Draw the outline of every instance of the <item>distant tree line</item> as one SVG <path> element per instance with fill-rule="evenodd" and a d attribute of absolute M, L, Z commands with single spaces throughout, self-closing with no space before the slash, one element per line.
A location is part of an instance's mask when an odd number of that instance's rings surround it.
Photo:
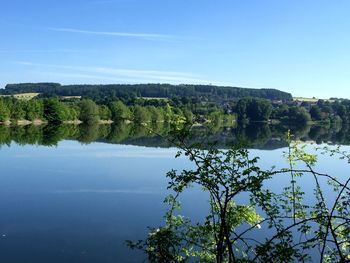
<path fill-rule="evenodd" d="M 39 120 L 51 123 L 61 123 L 71 121 L 79 121 L 90 124 L 101 121 L 112 121 L 116 122 L 123 121 L 132 121 L 136 123 L 165 122 L 185 123 L 193 121 L 193 113 L 186 109 L 175 108 L 167 104 L 161 107 L 137 105 L 129 106 L 125 105 L 122 101 L 113 101 L 106 105 L 98 105 L 93 101 L 89 99 L 85 99 L 68 102 L 64 102 L 56 98 L 51 98 L 24 100 L 17 99 L 10 97 L 0 98 L 0 122 L 28 120 L 26 121 L 34 121 Z"/>
<path fill-rule="evenodd" d="M 29 93 L 33 92 L 40 93 L 42 97 L 65 96 L 81 96 L 85 98 L 91 99 L 99 103 L 104 103 L 116 100 L 120 100 L 127 103 L 141 97 L 155 98 L 189 98 L 198 99 L 202 101 L 212 101 L 222 103 L 229 100 L 247 97 L 258 97 L 273 100 L 292 100 L 291 94 L 274 89 L 254 89 L 224 86 L 202 85 L 182 85 L 160 84 L 135 84 L 91 85 L 61 85 L 57 83 L 23 83 L 19 84 L 9 84 L 0 92 L 4 95 L 10 95 L 18 93 Z"/>
<path fill-rule="evenodd" d="M 223 126 L 229 126 L 237 120 L 244 123 L 249 122 L 260 122 L 277 121 L 286 124 L 304 124 L 312 121 L 313 122 L 325 124 L 330 123 L 344 123 L 348 124 L 350 121 L 350 100 L 337 100 L 332 102 L 320 100 L 316 103 L 307 103 L 297 106 L 292 103 L 275 104 L 269 100 L 252 97 L 246 97 L 232 102 L 228 105 L 224 106 L 209 102 L 194 101 L 190 99 L 172 100 L 147 99 L 139 98 L 132 104 L 127 105 L 121 100 L 114 101 L 104 104 L 98 104 L 92 100 L 88 99 L 75 99 L 73 100 L 56 97 L 46 98 L 36 98 L 29 100 L 15 99 L 17 98 L 11 97 L 0 97 L 0 122 L 25 120 L 30 121 L 40 120 L 52 123 L 59 123 L 71 121 L 80 121 L 86 123 L 93 123 L 101 121 L 131 121 L 137 123 L 162 122 L 171 122 L 184 123 L 201 122 L 199 123 L 209 122 L 218 127 Z"/>
<path fill-rule="evenodd" d="M 64 86 L 54 83 L 38 83 L 36 84 L 10 84 L 0 92 L 7 94 L 0 99 L 0 122 L 23 120 L 33 121 L 38 120 L 53 122 L 81 121 L 85 123 L 91 123 L 101 121 L 132 121 L 136 123 L 161 122 L 176 122 L 180 123 L 189 122 L 211 122 L 215 127 L 230 125 L 237 120 L 244 123 L 249 122 L 263 122 L 276 121 L 285 124 L 304 124 L 312 121 L 325 124 L 337 122 L 350 123 L 350 100 L 336 99 L 330 101 L 320 100 L 316 102 L 297 102 L 290 100 L 290 94 L 274 90 L 260 90 L 198 85 L 141 84 L 137 85 L 76 85 Z M 30 100 L 16 99 L 14 95 L 21 92 L 41 93 L 40 96 Z"/>
<path fill-rule="evenodd" d="M 239 121 L 252 121 L 265 122 L 269 120 L 274 120 L 288 124 L 304 124 L 310 122 L 315 122 L 324 124 L 331 123 L 338 123 L 340 122 L 348 124 L 350 121 L 350 100 L 336 100 L 331 102 L 329 101 L 320 100 L 316 103 L 305 102 L 300 105 L 295 105 L 295 103 L 281 103 L 277 104 L 270 101 L 258 98 L 243 98 L 237 101 L 232 107 L 233 112 L 235 112 Z"/>

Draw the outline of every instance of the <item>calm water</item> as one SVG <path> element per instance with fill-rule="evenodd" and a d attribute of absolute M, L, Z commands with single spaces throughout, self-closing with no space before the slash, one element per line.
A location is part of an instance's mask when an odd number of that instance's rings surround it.
<path fill-rule="evenodd" d="M 98 142 L 87 144 L 70 140 L 58 141 L 57 146 L 20 145 L 13 142 L 0 147 L 0 262 L 14 263 L 33 262 L 142 262 L 144 255 L 128 249 L 125 245 L 125 240 L 135 240 L 144 238 L 147 233 L 147 226 L 157 226 L 163 223 L 162 217 L 166 208 L 163 203 L 167 185 L 166 172 L 172 169 L 182 170 L 191 166 L 185 158 L 174 159 L 177 149 L 113 144 Z M 192 189 L 181 198 L 184 205 L 183 213 L 195 220 L 206 214 L 206 196 L 198 190 Z M 285 147 L 272 150 L 252 150 L 252 154 L 261 156 L 261 165 L 265 167 L 284 164 L 282 156 Z M 337 173 L 341 176 L 348 176 L 345 172 L 348 168 L 347 164 L 333 160 L 330 164 L 325 157 L 320 157 L 319 169 L 325 172 Z M 268 185 L 272 189 L 279 191 L 283 184 L 287 184 L 290 178 L 279 178 Z M 310 178 L 306 178 L 304 182 L 309 183 Z"/>
<path fill-rule="evenodd" d="M 1 168 L 0 181 L 0 262 L 139 262 L 144 257 L 125 247 L 124 241 L 128 239 L 143 239 L 148 226 L 161 224 L 164 207 L 162 201 L 166 194 L 166 172 L 172 168 L 182 169 L 185 165 L 183 159 L 174 160 L 176 149 L 166 149 L 96 143 L 85 145 L 72 141 L 61 141 L 57 147 L 11 145 L 0 150 L 0 164 Z M 196 206 L 190 213 L 198 216 L 201 210 L 201 206 Z M 189 199 L 195 200 L 200 196 L 193 194 Z"/>

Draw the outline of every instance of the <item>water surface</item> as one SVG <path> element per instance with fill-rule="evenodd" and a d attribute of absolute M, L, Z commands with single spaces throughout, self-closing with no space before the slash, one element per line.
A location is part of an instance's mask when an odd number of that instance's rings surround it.
<path fill-rule="evenodd" d="M 40 146 L 35 140 L 31 145 L 10 140 L 7 144 L 3 144 L 0 150 L 0 262 L 14 263 L 31 262 L 140 262 L 145 258 L 143 254 L 128 249 L 125 245 L 125 240 L 136 240 L 146 237 L 148 226 L 157 226 L 162 224 L 165 207 L 163 200 L 166 195 L 167 180 L 165 176 L 166 172 L 172 169 L 181 170 L 192 166 L 185 158 L 174 159 L 177 148 L 163 148 L 96 142 L 88 144 L 72 140 L 64 140 L 56 142 L 56 146 Z M 196 221 L 206 214 L 207 204 L 205 195 L 195 188 L 187 192 L 182 199 L 184 206 L 183 213 Z M 254 149 L 251 154 L 261 157 L 260 165 L 267 168 L 275 165 L 286 166 L 282 156 L 286 148 L 277 148 L 273 150 Z M 321 156 L 318 168 L 323 171 L 335 173 L 341 176 L 347 176 L 348 164 Z M 290 181 L 290 177 L 281 177 L 268 184 L 271 189 L 278 191 Z M 305 178 L 305 185 L 312 184 L 312 178 Z"/>

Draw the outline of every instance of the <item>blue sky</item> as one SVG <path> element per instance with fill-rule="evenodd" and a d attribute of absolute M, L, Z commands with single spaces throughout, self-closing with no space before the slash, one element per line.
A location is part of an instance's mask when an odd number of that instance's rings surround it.
<path fill-rule="evenodd" d="M 1 0 L 0 33 L 0 86 L 10 83 L 51 81 L 66 84 L 91 83 L 183 83 L 228 85 L 257 88 L 275 88 L 290 92 L 296 96 L 327 98 L 333 96 L 350 98 L 350 0 L 329 1 L 323 0 L 221 0 L 56 0 Z"/>

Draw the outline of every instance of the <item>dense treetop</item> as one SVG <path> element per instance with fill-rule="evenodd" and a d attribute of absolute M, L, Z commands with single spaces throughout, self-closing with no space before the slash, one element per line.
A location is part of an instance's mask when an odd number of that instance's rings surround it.
<path fill-rule="evenodd" d="M 292 94 L 274 89 L 254 89 L 224 86 L 202 85 L 182 85 L 160 84 L 122 84 L 100 85 L 63 85 L 56 83 L 22 83 L 20 84 L 8 84 L 4 90 L 0 90 L 2 94 L 12 95 L 18 93 L 25 93 L 34 92 L 41 93 L 43 97 L 58 96 L 82 96 L 86 98 L 92 99 L 97 102 L 101 102 L 112 101 L 117 99 L 121 99 L 127 101 L 136 97 L 153 97 L 162 98 L 185 97 L 195 97 L 207 101 L 223 102 L 234 99 L 246 97 L 256 97 L 274 100 L 292 100 Z"/>

